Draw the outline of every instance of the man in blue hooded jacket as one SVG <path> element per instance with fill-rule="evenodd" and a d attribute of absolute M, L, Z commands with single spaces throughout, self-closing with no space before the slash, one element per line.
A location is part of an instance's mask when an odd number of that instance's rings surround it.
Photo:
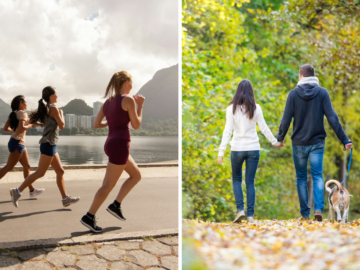
<path fill-rule="evenodd" d="M 344 146 L 346 150 L 352 148 L 352 144 L 345 133 L 337 115 L 333 108 L 328 91 L 326 89 L 319 86 L 319 81 L 315 74 L 314 68 L 308 64 L 300 66 L 299 73 L 299 81 L 295 89 L 291 90 L 288 96 L 282 120 L 279 129 L 277 140 L 284 145 L 283 142 L 292 120 L 294 117 L 292 140 L 293 156 L 297 178 L 297 188 L 300 204 L 300 211 L 303 219 L 308 220 L 310 215 L 310 208 L 308 204 L 307 171 L 307 164 L 309 159 L 313 184 L 314 212 L 314 219 L 318 221 L 322 221 L 322 214 L 324 207 L 324 199 L 323 195 L 324 189 L 324 182 L 322 174 L 323 170 L 323 160 L 326 132 L 324 126 L 324 114 L 330 125 L 335 132 L 338 138 Z"/>

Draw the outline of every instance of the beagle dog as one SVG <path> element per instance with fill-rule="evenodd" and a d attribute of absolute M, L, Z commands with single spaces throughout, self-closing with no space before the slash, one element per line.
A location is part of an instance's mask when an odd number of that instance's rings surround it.
<path fill-rule="evenodd" d="M 326 182 L 325 187 L 326 189 L 329 193 L 328 202 L 329 200 L 329 211 L 330 219 L 333 220 L 335 219 L 335 210 L 337 214 L 337 221 L 340 222 L 346 223 L 348 220 L 348 214 L 350 203 L 350 196 L 353 196 L 349 194 L 349 193 L 339 181 L 335 180 L 330 180 Z M 330 187 L 333 183 L 337 186 L 331 189 Z M 343 216 L 341 216 L 341 211 L 343 211 Z"/>

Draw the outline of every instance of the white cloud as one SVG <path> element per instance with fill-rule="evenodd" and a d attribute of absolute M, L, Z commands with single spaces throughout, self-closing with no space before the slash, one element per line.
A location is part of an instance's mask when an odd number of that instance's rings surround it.
<path fill-rule="evenodd" d="M 41 96 L 41 90 L 48 85 L 56 86 L 59 97 L 59 106 L 63 106 L 72 99 L 77 98 L 83 99 L 90 105 L 103 96 L 106 87 L 113 73 L 122 70 L 128 70 L 133 77 L 133 88 L 135 92 L 152 77 L 157 70 L 176 64 L 178 60 L 178 0 L 151 0 L 147 1 L 139 0 L 128 1 L 122 0 L 83 0 L 79 1 L 63 0 L 14 0 L 1 0 L 0 5 L 0 98 L 9 103 L 16 94 L 24 94 L 31 108 L 35 108 Z"/>

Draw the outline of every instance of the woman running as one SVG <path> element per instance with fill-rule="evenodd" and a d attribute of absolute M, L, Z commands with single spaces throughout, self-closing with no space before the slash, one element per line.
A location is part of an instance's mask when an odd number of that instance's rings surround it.
<path fill-rule="evenodd" d="M 85 226 L 94 232 L 101 232 L 102 228 L 96 225 L 95 215 L 98 210 L 116 184 L 121 175 L 124 170 L 131 176 L 123 183 L 117 196 L 113 203 L 108 206 L 107 211 L 114 216 L 122 221 L 126 220 L 121 211 L 121 203 L 125 197 L 136 184 L 140 181 L 141 177 L 140 171 L 132 157 L 129 155 L 130 149 L 130 132 L 129 127 L 131 122 L 132 127 L 137 130 L 140 126 L 142 121 L 142 110 L 145 99 L 141 94 L 133 97 L 129 96 L 130 91 L 132 88 L 132 79 L 130 74 L 125 71 L 114 73 L 107 87 L 104 98 L 108 98 L 102 106 L 94 122 L 94 128 L 103 128 L 109 125 L 109 133 L 104 148 L 105 152 L 109 159 L 104 180 L 101 187 L 96 193 L 89 211 L 81 218 L 80 222 Z M 102 120 L 106 117 L 106 122 Z"/>
<path fill-rule="evenodd" d="M 259 140 L 256 129 L 256 123 L 258 124 L 261 131 L 270 142 L 276 147 L 282 146 L 273 135 L 265 122 L 260 105 L 256 104 L 253 88 L 250 80 L 242 80 L 238 86 L 237 90 L 232 100 L 226 110 L 226 123 L 218 155 L 218 161 L 221 165 L 224 152 L 234 129 L 234 133 L 231 145 L 231 159 L 233 188 L 237 209 L 237 214 L 234 222 L 238 222 L 245 217 L 244 208 L 244 202 L 242 186 L 242 169 L 244 161 L 246 162 L 245 181 L 246 185 L 247 205 L 247 222 L 254 223 L 255 193 L 254 180 L 260 156 L 260 147 Z"/>
<path fill-rule="evenodd" d="M 10 114 L 7 121 L 4 126 L 3 130 L 7 132 L 12 132 L 8 145 L 9 152 L 10 152 L 7 163 L 0 171 L 0 179 L 2 179 L 8 172 L 12 170 L 19 161 L 23 168 L 24 180 L 30 175 L 30 165 L 29 158 L 27 150 L 25 146 L 25 138 L 27 130 L 36 126 L 41 126 L 41 123 L 35 122 L 37 123 L 29 124 L 29 119 L 28 115 L 25 111 L 27 108 L 27 104 L 24 95 L 18 95 L 12 100 L 11 105 L 12 112 Z M 46 189 L 38 189 L 33 187 L 33 185 L 29 185 L 30 197 L 34 197 L 43 193 Z"/>
<path fill-rule="evenodd" d="M 20 187 L 16 188 L 10 189 L 11 198 L 14 205 L 18 208 L 18 201 L 21 196 L 21 192 L 35 181 L 44 176 L 50 165 L 52 166 L 56 174 L 57 184 L 61 194 L 63 207 L 66 207 L 79 201 L 81 198 L 68 196 L 66 193 L 63 175 L 65 174 L 61 164 L 59 155 L 56 150 L 57 141 L 58 141 L 59 128 L 64 129 L 65 124 L 62 110 L 60 110 L 54 105 L 57 101 L 57 94 L 53 87 L 47 85 L 42 92 L 42 99 L 39 100 L 38 110 L 30 114 L 30 124 L 40 120 L 44 127 L 43 135 L 39 142 L 41 155 L 39 160 L 38 169 L 34 173 L 27 177 Z M 45 100 L 46 106 L 44 103 Z"/>

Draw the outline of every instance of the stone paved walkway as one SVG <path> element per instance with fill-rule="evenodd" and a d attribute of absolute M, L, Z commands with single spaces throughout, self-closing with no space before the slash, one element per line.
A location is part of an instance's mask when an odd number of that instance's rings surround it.
<path fill-rule="evenodd" d="M 139 239 L 124 241 L 118 241 L 91 243 L 85 243 L 81 245 L 64 245 L 60 247 L 35 249 L 16 251 L 11 251 L 4 249 L 0 250 L 0 270 L 28 270 L 32 269 L 43 270 L 52 270 L 63 269 L 72 270 L 76 269 L 87 270 L 113 270 L 122 269 L 126 270 L 157 269 L 163 269 L 178 270 L 178 236 L 167 236 L 169 237 Z"/>

